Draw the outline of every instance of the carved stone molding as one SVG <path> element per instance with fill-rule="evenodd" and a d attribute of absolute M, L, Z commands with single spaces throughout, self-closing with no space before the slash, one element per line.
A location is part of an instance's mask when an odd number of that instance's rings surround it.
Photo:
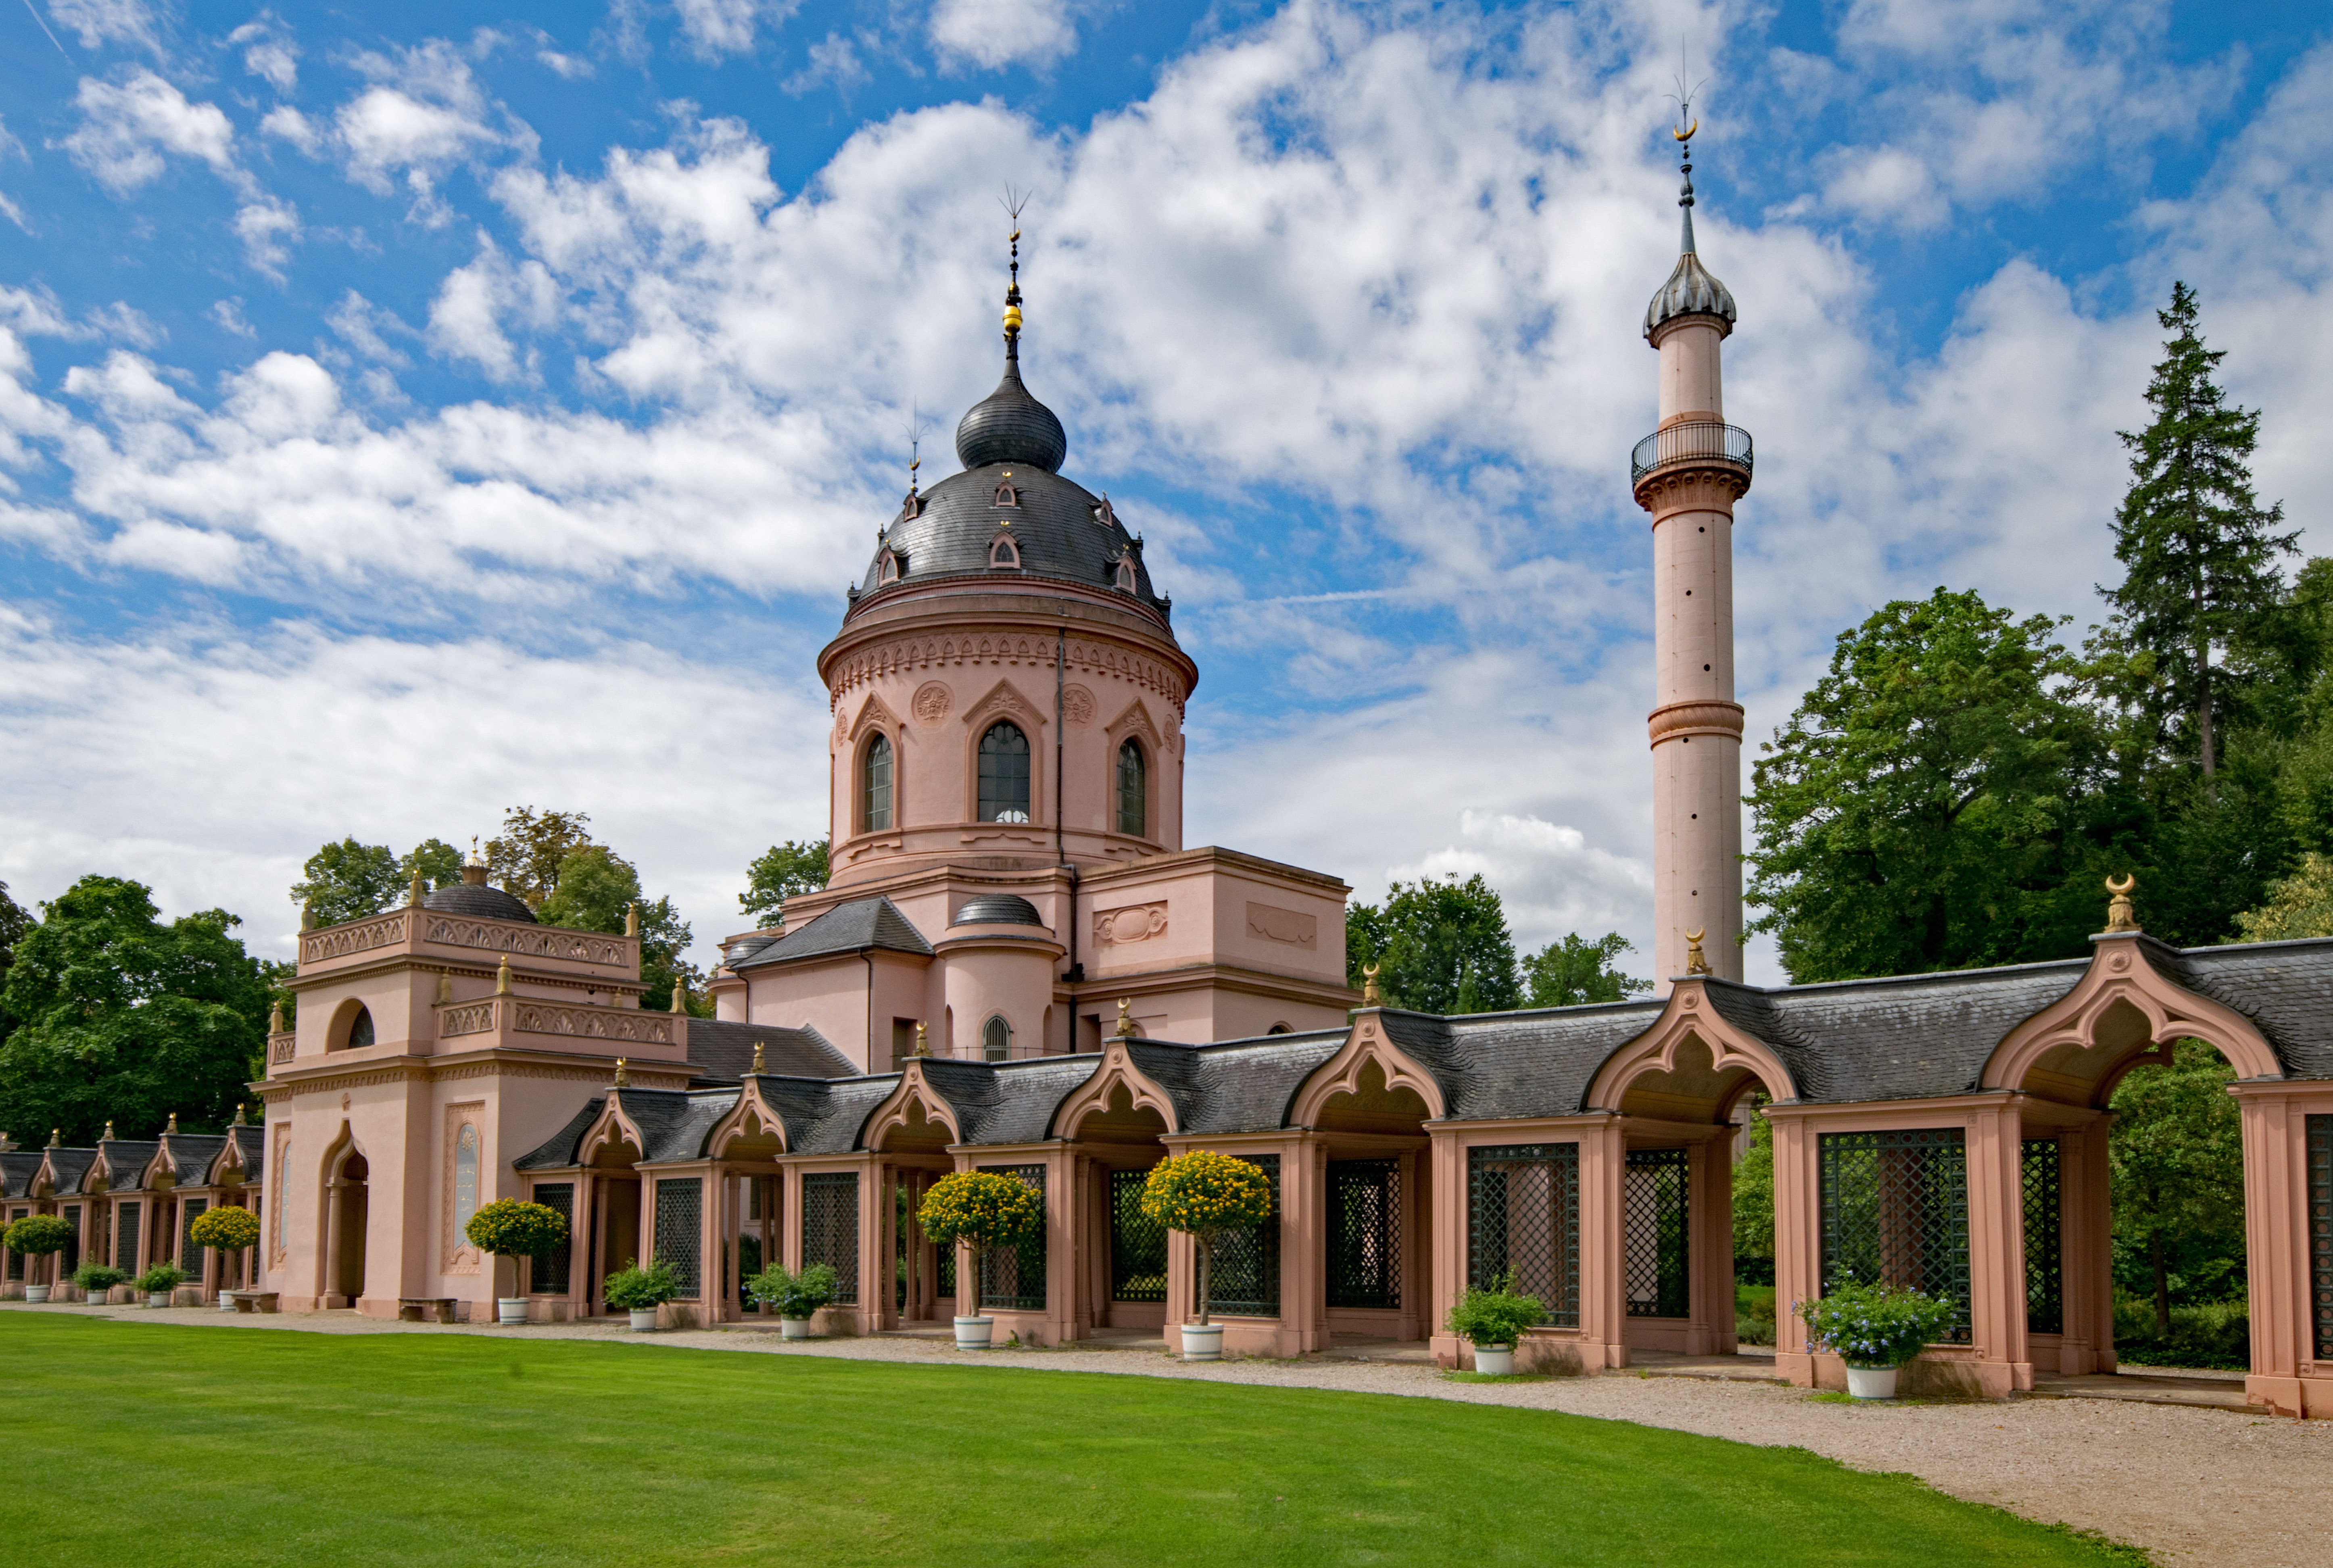
<path fill-rule="evenodd" d="M 485 1167 L 481 1123 L 484 1120 L 485 1101 L 471 1101 L 446 1106 L 441 1161 L 441 1272 L 475 1276 L 480 1271 L 480 1254 L 458 1225 L 456 1216 L 458 1150 L 461 1131 L 466 1126 L 470 1131 L 474 1153 L 472 1202 L 481 1202 L 491 1174 Z"/>
<path fill-rule="evenodd" d="M 917 688 L 913 696 L 911 706 L 916 719 L 924 725 L 936 725 L 944 722 L 952 710 L 954 699 L 952 690 L 944 681 L 927 681 Z"/>
<path fill-rule="evenodd" d="M 1164 934 L 1168 927 L 1167 904 L 1163 901 L 1095 912 L 1093 918 L 1093 938 L 1097 946 L 1131 943 L 1151 940 Z"/>
<path fill-rule="evenodd" d="M 288 1032 L 271 1036 L 269 1042 L 269 1058 L 271 1066 L 290 1062 L 295 1054 L 296 1034 Z"/>
<path fill-rule="evenodd" d="M 495 1027 L 495 1001 L 489 1000 L 447 1008 L 439 1014 L 439 1038 L 447 1038 L 492 1031 Z"/>
<path fill-rule="evenodd" d="M 1717 735 L 1739 739 L 1744 731 L 1743 709 L 1740 704 L 1724 701 L 1697 700 L 1670 704 L 1656 711 L 1648 718 L 1650 744 L 1656 746 L 1667 739 L 1689 735 Z"/>
<path fill-rule="evenodd" d="M 432 914 L 427 922 L 426 940 L 441 944 L 484 949 L 523 956 L 552 958 L 630 968 L 634 961 L 629 940 L 560 928 L 533 926 L 513 922 L 471 919 Z"/>
<path fill-rule="evenodd" d="M 1731 512 L 1732 504 L 1750 488 L 1750 476 L 1735 465 L 1714 460 L 1704 467 L 1685 464 L 1666 467 L 1638 483 L 1635 493 L 1640 507 L 1653 514 L 1655 526 L 1676 512 L 1696 511 Z"/>
<path fill-rule="evenodd" d="M 398 912 L 302 936 L 301 963 L 311 963 L 403 942 L 407 931 L 407 911 Z"/>
<path fill-rule="evenodd" d="M 667 1045 L 674 1043 L 674 1022 L 671 1015 L 631 1009 L 603 1009 L 520 1002 L 515 1007 L 514 1030 L 520 1032 Z"/>
<path fill-rule="evenodd" d="M 1312 913 L 1295 911 L 1249 902 L 1245 907 L 1246 930 L 1251 936 L 1310 951 L 1318 950 L 1318 916 Z"/>
<path fill-rule="evenodd" d="M 1096 701 L 1090 690 L 1080 684 L 1072 684 L 1066 686 L 1062 693 L 1063 713 L 1068 722 L 1081 726 L 1090 723 L 1097 711 Z"/>
<path fill-rule="evenodd" d="M 999 631 L 986 634 L 973 632 L 902 637 L 862 648 L 830 672 L 830 701 L 839 709 L 849 692 L 878 677 L 917 671 L 983 664 L 1052 665 L 1061 645 L 1042 634 Z M 1158 693 L 1179 711 L 1186 695 L 1180 674 L 1160 661 L 1109 642 L 1075 639 L 1066 645 L 1066 668 L 1090 676 L 1112 677 Z"/>

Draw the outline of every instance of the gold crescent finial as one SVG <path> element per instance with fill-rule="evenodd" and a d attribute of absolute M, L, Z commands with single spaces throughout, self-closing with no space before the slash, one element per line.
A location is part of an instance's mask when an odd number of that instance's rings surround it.
<path fill-rule="evenodd" d="M 615 1059 L 613 1080 L 613 1087 L 619 1089 L 628 1087 L 628 1061 L 626 1057 L 619 1056 Z"/>
<path fill-rule="evenodd" d="M 1697 119 L 1695 119 L 1682 130 L 1673 129 L 1672 133 L 1674 139 L 1680 143 L 1689 140 L 1697 131 Z"/>
<path fill-rule="evenodd" d="M 2110 901 L 2107 930 L 2108 933 L 2136 932 L 2141 929 L 2136 921 L 2133 904 L 2129 895 L 2135 885 L 2135 874 L 2127 874 L 2118 884 L 2111 876 L 2105 880 L 2106 888 L 2113 895 Z"/>
<path fill-rule="evenodd" d="M 1702 948 L 1704 928 L 1693 928 L 1686 932 L 1688 946 L 1686 971 L 1687 975 L 1705 975 L 1711 973 Z"/>
<path fill-rule="evenodd" d="M 1122 998 L 1118 1000 L 1118 1016 L 1115 1037 L 1122 1039 L 1137 1037 L 1137 1029 L 1130 1014 L 1131 999 Z"/>
<path fill-rule="evenodd" d="M 1382 1007 L 1383 1003 L 1378 979 L 1380 966 L 1373 962 L 1363 966 L 1364 984 L 1362 1004 L 1364 1008 Z"/>

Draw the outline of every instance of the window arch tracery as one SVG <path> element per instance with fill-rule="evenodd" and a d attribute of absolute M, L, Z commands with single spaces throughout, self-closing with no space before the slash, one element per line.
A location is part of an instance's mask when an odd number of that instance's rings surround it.
<path fill-rule="evenodd" d="M 1002 1015 L 993 1016 L 984 1024 L 981 1036 L 983 1058 L 990 1063 L 1010 1060 L 1013 1031 L 1009 1023 Z"/>
<path fill-rule="evenodd" d="M 873 736 L 862 754 L 859 770 L 860 829 L 866 832 L 890 831 L 894 821 L 894 751 L 888 737 L 879 731 Z"/>
<path fill-rule="evenodd" d="M 977 769 L 977 817 L 983 822 L 1025 823 L 1031 821 L 1031 748 L 1026 735 L 1017 724 L 1001 720 L 988 727 L 979 744 Z"/>
<path fill-rule="evenodd" d="M 1147 834 L 1147 763 L 1140 741 L 1129 736 L 1118 748 L 1116 772 L 1116 829 L 1120 833 L 1140 837 Z"/>

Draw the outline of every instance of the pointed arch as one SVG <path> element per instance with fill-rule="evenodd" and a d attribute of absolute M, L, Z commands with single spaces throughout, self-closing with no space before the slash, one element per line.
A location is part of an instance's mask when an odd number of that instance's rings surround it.
<path fill-rule="evenodd" d="M 1075 1140 L 1080 1125 L 1090 1114 L 1116 1112 L 1112 1098 L 1119 1091 L 1126 1093 L 1126 1112 L 1151 1111 L 1160 1116 L 1169 1135 L 1181 1132 L 1179 1118 L 1170 1095 L 1136 1065 L 1125 1040 L 1114 1037 L 1104 1043 L 1101 1061 L 1088 1079 L 1061 1100 L 1049 1123 L 1049 1137 Z"/>
<path fill-rule="evenodd" d="M 945 1127 L 948 1144 L 963 1142 L 961 1118 L 955 1110 L 928 1080 L 923 1066 L 926 1058 L 909 1058 L 902 1067 L 900 1084 L 869 1114 L 855 1146 L 862 1150 L 880 1152 L 891 1134 L 913 1128 Z"/>
<path fill-rule="evenodd" d="M 576 1164 L 581 1167 L 619 1168 L 635 1164 L 644 1156 L 648 1140 L 638 1126 L 622 1109 L 620 1091 L 610 1091 L 600 1113 L 577 1143 Z M 611 1153 L 615 1158 L 602 1159 Z M 624 1152 L 629 1144 L 629 1157 Z"/>
<path fill-rule="evenodd" d="M 1446 1098 L 1440 1084 L 1428 1066 L 1399 1047 L 1380 1028 L 1378 1018 L 1365 1014 L 1359 1019 L 1348 1039 L 1330 1059 L 1309 1074 L 1293 1093 L 1282 1124 L 1301 1127 L 1316 1126 L 1330 1100 L 1340 1095 L 1362 1096 L 1364 1071 L 1374 1064 L 1386 1094 L 1407 1090 L 1416 1095 L 1426 1108 L 1426 1120 L 1441 1119 L 1447 1114 Z"/>
<path fill-rule="evenodd" d="M 735 1104 L 716 1122 L 704 1142 L 703 1151 L 708 1157 L 718 1160 L 733 1158 L 732 1146 L 742 1143 L 765 1145 L 774 1141 L 777 1153 L 789 1152 L 791 1146 L 782 1115 L 760 1097 L 758 1084 L 749 1076 Z M 757 1148 L 752 1153 L 760 1158 L 764 1152 Z"/>
<path fill-rule="evenodd" d="M 846 732 L 847 739 L 855 746 L 872 731 L 879 729 L 896 736 L 901 726 L 901 722 L 882 701 L 878 693 L 869 693 Z"/>
<path fill-rule="evenodd" d="M 2183 986 L 2156 968 L 2146 948 L 2151 939 L 2136 935 L 2100 939 L 2082 977 L 2065 996 L 2011 1029 L 1989 1056 L 1979 1081 L 1983 1088 L 2020 1090 L 2064 1103 L 2099 1106 L 2133 1059 L 2152 1047 L 2166 1047 L 2179 1038 L 2198 1038 L 2220 1052 L 2242 1079 L 2279 1079 L 2286 1076 L 2283 1065 L 2259 1029 L 2236 1010 Z"/>
<path fill-rule="evenodd" d="M 1705 980 L 1679 981 L 1662 1014 L 1650 1028 L 1612 1052 L 1590 1080 L 1581 1109 L 1620 1111 L 1632 1088 L 1647 1076 L 1666 1079 L 1680 1091 L 1668 1097 L 1682 1100 L 1709 1098 L 1715 1104 L 1710 1121 L 1723 1120 L 1754 1078 L 1774 1102 L 1794 1101 L 1801 1096 L 1793 1076 L 1771 1047 L 1731 1023 L 1708 1004 Z M 1693 1090 L 1711 1089 L 1709 1095 L 1685 1092 L 1688 1077 Z"/>

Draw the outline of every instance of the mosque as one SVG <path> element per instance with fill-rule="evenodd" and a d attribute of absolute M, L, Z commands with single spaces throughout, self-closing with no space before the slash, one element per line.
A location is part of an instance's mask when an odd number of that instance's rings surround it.
<path fill-rule="evenodd" d="M 1199 678 L 1126 518 L 1064 473 L 1066 432 L 1022 379 L 1017 244 L 1003 315 L 1003 379 L 956 429 L 961 472 L 904 496 L 817 664 L 830 698 L 830 884 L 789 901 L 782 925 L 731 937 L 712 981 L 715 1019 L 641 1008 L 638 938 L 548 927 L 473 865 L 460 884 L 300 938 L 297 1026 L 271 1035 L 261 1125 L 0 1153 L 0 1214 L 62 1213 L 77 1238 L 62 1260 L 5 1256 L 7 1294 L 59 1284 L 75 1259 L 184 1259 L 198 1302 L 240 1285 L 280 1309 L 490 1319 L 505 1299 L 539 1322 L 601 1315 L 604 1276 L 635 1257 L 670 1260 L 684 1286 L 663 1321 L 705 1326 L 752 1316 L 740 1285 L 769 1261 L 833 1264 L 842 1283 L 822 1333 L 917 1332 L 977 1312 L 1029 1344 L 1171 1334 L 1197 1304 L 1190 1238 L 1151 1227 L 1135 1196 L 1165 1154 L 1205 1147 L 1255 1162 L 1275 1189 L 1275 1217 L 1219 1248 L 1210 1296 L 1229 1352 L 1291 1357 L 1356 1338 L 1427 1342 L 1444 1365 L 1467 1365 L 1472 1347 L 1442 1329 L 1459 1290 L 1508 1275 L 1548 1305 L 1522 1363 L 1593 1373 L 1647 1353 L 1735 1353 L 1731 1152 L 1749 1114 L 1773 1125 L 1780 1373 L 1803 1385 L 1844 1382 L 1790 1308 L 1851 1272 L 1947 1295 L 1961 1312 L 1907 1387 L 2002 1396 L 2048 1375 L 2114 1370 L 2107 1099 L 2122 1074 L 2196 1037 L 2234 1065 L 2243 1139 L 2254 1403 L 2287 1414 L 2333 1415 L 2333 940 L 2175 950 L 2147 936 L 2121 894 L 2086 960 L 1821 985 L 1760 989 L 1741 981 L 1740 708 L 1733 695 L 1732 528 L 1753 473 L 1752 440 L 1724 419 L 1720 359 L 1737 306 L 1695 253 L 1687 141 L 1681 254 L 1642 322 L 1657 359 L 1658 425 L 1634 450 L 1630 483 L 1651 526 L 1656 703 L 1650 716 L 1658 994 L 1617 1004 L 1447 1018 L 1398 1010 L 1346 987 L 1343 880 L 1184 838 L 1185 713 Z M 924 1242 L 910 1216 L 939 1175 L 971 1168 L 1013 1173 L 1042 1194 L 1048 1223 L 1031 1243 L 978 1257 Z M 570 1218 L 571 1244 L 531 1261 L 480 1257 L 464 1230 L 479 1203 L 527 1197 Z M 215 1204 L 254 1209 L 263 1239 L 239 1258 L 195 1248 L 187 1228 Z"/>

